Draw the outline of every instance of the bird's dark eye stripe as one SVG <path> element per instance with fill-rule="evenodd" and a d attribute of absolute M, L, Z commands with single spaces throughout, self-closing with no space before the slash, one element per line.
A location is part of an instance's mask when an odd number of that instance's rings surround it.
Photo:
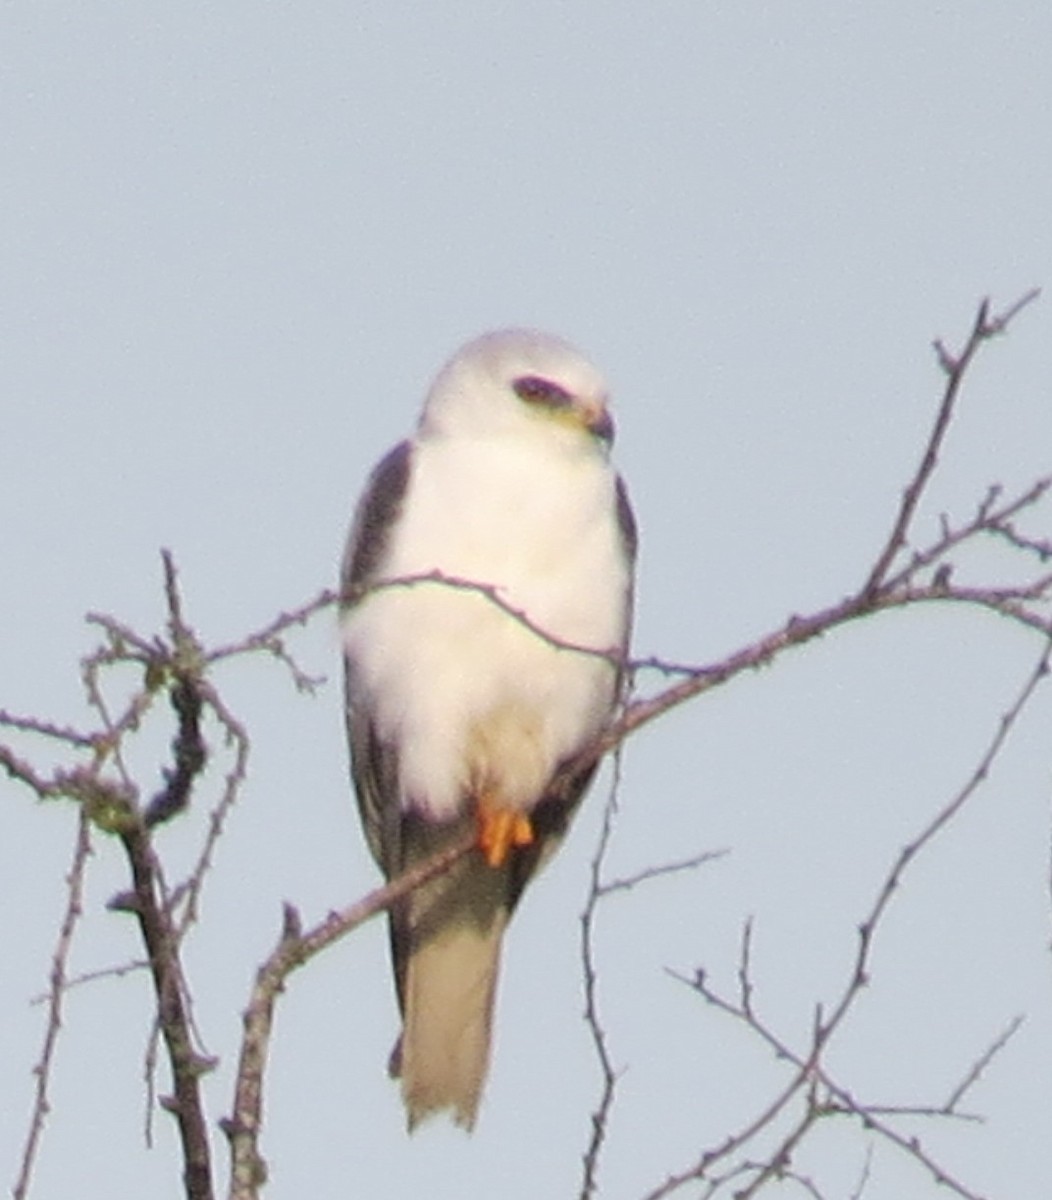
<path fill-rule="evenodd" d="M 553 407 L 568 407 L 574 402 L 571 394 L 554 382 L 539 376 L 524 376 L 513 381 L 513 389 L 522 400 L 531 403 L 538 403 Z"/>

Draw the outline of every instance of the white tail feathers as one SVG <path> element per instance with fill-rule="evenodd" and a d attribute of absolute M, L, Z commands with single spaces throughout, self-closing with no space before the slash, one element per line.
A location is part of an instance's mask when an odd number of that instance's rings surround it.
<path fill-rule="evenodd" d="M 508 918 L 505 910 L 499 907 L 488 924 L 452 921 L 425 943 L 414 948 L 407 965 L 404 1000 L 404 1025 L 398 1062 L 410 1131 L 429 1114 L 451 1108 L 456 1123 L 470 1131 L 474 1125 L 489 1063 L 492 1017 L 503 932 Z"/>

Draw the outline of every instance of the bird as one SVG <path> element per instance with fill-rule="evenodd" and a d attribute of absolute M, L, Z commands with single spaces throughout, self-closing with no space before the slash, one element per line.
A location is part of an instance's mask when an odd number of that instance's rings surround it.
<path fill-rule="evenodd" d="M 474 843 L 450 870 L 396 902 L 388 912 L 391 958 L 403 1029 L 387 1066 L 400 1081 L 409 1132 L 432 1113 L 446 1111 L 468 1132 L 474 1128 L 489 1064 L 494 1002 L 503 934 L 527 883 L 558 845 L 595 772 L 598 755 L 584 753 L 614 717 L 623 698 L 633 603 L 637 529 L 625 484 L 610 460 L 615 427 L 603 376 L 582 353 L 560 337 L 530 329 L 505 329 L 482 334 L 459 349 L 434 378 L 413 434 L 390 450 L 373 470 L 355 511 L 341 569 L 339 625 L 345 671 L 345 708 L 353 781 L 368 848 L 389 881 L 459 839 Z"/>

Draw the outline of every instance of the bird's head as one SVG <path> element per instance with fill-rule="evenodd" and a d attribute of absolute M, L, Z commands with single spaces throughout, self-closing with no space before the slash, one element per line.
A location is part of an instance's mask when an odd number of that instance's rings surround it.
<path fill-rule="evenodd" d="M 553 335 L 525 329 L 508 329 L 485 334 L 464 345 L 446 364 L 431 387 L 421 420 L 422 435 L 490 435 L 534 429 L 562 429 L 580 440 L 582 436 L 605 451 L 613 441 L 614 424 L 609 411 L 606 384 L 596 368 L 572 345 Z"/>

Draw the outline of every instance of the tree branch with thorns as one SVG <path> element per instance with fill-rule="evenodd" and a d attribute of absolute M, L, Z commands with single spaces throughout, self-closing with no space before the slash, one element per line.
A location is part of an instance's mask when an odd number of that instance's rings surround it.
<path fill-rule="evenodd" d="M 112 836 L 123 846 L 131 885 L 110 906 L 137 918 L 153 985 L 158 1025 L 171 1077 L 170 1093 L 161 1102 L 180 1127 L 186 1197 L 211 1200 L 218 1190 L 201 1083 L 215 1061 L 201 1046 L 189 1009 L 194 989 L 183 962 L 184 941 L 201 915 L 203 892 L 227 818 L 243 790 L 251 746 L 248 733 L 224 700 L 213 675 L 220 665 L 259 653 L 276 659 L 298 690 L 312 692 L 320 681 L 300 667 L 287 642 L 294 632 L 339 605 L 354 605 L 370 593 L 324 590 L 236 641 L 209 648 L 186 621 L 174 558 L 163 554 L 166 625 L 163 633 L 146 638 L 109 615 L 88 616 L 102 642 L 82 663 L 82 680 L 97 727 L 82 731 L 58 722 L 0 711 L 0 768 L 41 800 L 66 799 L 79 810 L 77 847 L 69 877 L 67 906 L 52 960 L 46 1036 L 36 1070 L 36 1095 L 14 1195 L 26 1200 L 46 1121 L 48 1086 L 69 978 L 68 958 L 77 927 L 91 837 Z M 934 474 L 974 359 L 1038 296 L 1035 290 L 996 315 L 984 300 L 959 351 L 935 343 L 944 384 L 932 427 L 864 578 L 851 592 L 810 613 L 790 615 L 782 624 L 711 664 L 687 664 L 656 656 L 622 659 L 616 650 L 566 644 L 540 628 L 491 584 L 433 573 L 384 582 L 375 588 L 443 587 L 476 593 L 544 640 L 567 653 L 596 655 L 614 661 L 632 680 L 631 695 L 614 722 L 551 782 L 554 793 L 649 722 L 745 673 L 852 622 L 919 605 L 953 603 L 991 612 L 1042 637 L 1042 657 L 969 783 L 901 853 L 860 929 L 857 959 L 839 1001 L 827 1016 L 817 1012 L 810 1046 L 800 1049 L 783 1040 L 760 1018 L 749 968 L 751 929 L 744 933 L 737 999 L 722 998 L 701 975 L 684 981 L 717 1009 L 748 1027 L 792 1068 L 791 1079 L 752 1122 L 648 1194 L 655 1200 L 691 1183 L 707 1196 L 732 1185 L 747 1197 L 790 1172 L 794 1152 L 820 1120 L 832 1114 L 855 1116 L 963 1198 L 975 1195 L 941 1169 L 916 1140 L 898 1134 L 889 1113 L 856 1100 L 823 1064 L 824 1050 L 848 1017 L 866 983 L 872 942 L 905 872 L 981 785 L 1023 708 L 1047 673 L 1052 623 L 1052 536 L 1022 526 L 1041 511 L 1052 483 L 1051 474 L 1010 495 L 994 483 L 963 520 L 943 516 L 935 535 L 925 538 L 916 530 L 918 509 Z M 228 1195 L 235 1200 L 255 1200 L 268 1176 L 261 1140 L 264 1087 L 276 1004 L 291 976 L 346 935 L 475 848 L 466 839 L 354 903 L 340 905 L 310 928 L 293 905 L 285 906 L 276 945 L 260 968 L 246 1004 L 231 1113 L 222 1123 L 232 1155 Z M 601 1016 L 601 991 L 592 935 L 603 903 L 663 875 L 698 866 L 713 855 L 706 853 L 611 880 L 605 874 L 606 852 L 616 824 L 613 803 L 605 817 L 581 928 L 587 1018 L 603 1082 L 586 1151 L 581 1200 L 597 1195 L 609 1116 L 616 1102 L 619 1071 Z M 154 840 L 156 831 L 200 803 L 202 771 L 216 756 L 226 765 L 193 865 L 183 880 L 168 882 Z M 129 747 L 166 700 L 175 718 L 170 762 L 152 793 L 127 768 Z M 1022 582 L 961 583 L 955 578 L 954 555 L 985 538 L 995 538 L 1018 557 Z M 752 1137 L 795 1104 L 797 1118 L 773 1155 L 755 1162 L 746 1155 Z M 111 674 L 136 672 L 133 693 L 114 707 L 106 696 Z M 988 1062 L 979 1058 L 940 1114 L 950 1116 Z M 41 767 L 40 740 L 61 751 L 62 764 Z"/>

